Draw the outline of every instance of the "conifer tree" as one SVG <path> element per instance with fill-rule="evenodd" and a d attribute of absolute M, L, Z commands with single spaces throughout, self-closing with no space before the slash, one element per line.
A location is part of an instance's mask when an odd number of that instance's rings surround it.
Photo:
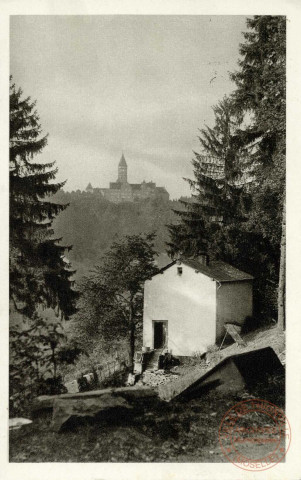
<path fill-rule="evenodd" d="M 10 298 L 14 303 L 15 307 L 31 319 L 39 305 L 53 308 L 58 310 L 62 317 L 68 318 L 75 310 L 76 293 L 72 288 L 71 278 L 73 274 L 64 256 L 65 252 L 70 248 L 59 244 L 61 240 L 53 237 L 52 223 L 54 219 L 67 205 L 54 204 L 48 199 L 61 188 L 64 183 L 53 183 L 57 170 L 52 163 L 45 164 L 34 162 L 34 157 L 40 153 L 47 144 L 47 136 L 42 135 L 41 127 L 35 105 L 30 98 L 23 98 L 22 90 L 11 83 L 10 88 L 10 156 L 9 160 L 10 196 Z"/>
<path fill-rule="evenodd" d="M 231 137 L 241 123 L 241 117 L 234 112 L 231 98 L 226 97 L 213 108 L 215 120 L 213 128 L 208 126 L 200 131 L 199 139 L 201 148 L 200 153 L 194 152 L 195 157 L 192 161 L 194 172 L 194 180 L 188 180 L 193 192 L 193 202 L 182 202 L 185 210 L 175 212 L 180 216 L 181 222 L 177 225 L 170 225 L 169 229 L 172 241 L 168 244 L 171 254 L 181 252 L 190 255 L 197 255 L 204 251 L 215 256 L 225 253 L 225 245 L 221 241 L 221 234 L 232 224 L 243 218 L 247 203 L 247 193 L 243 189 L 245 182 L 244 175 L 245 163 L 245 155 L 243 150 L 231 145 Z"/>
<path fill-rule="evenodd" d="M 237 145 L 243 145 L 249 149 L 252 162 L 255 168 L 256 184 L 251 191 L 253 202 L 248 224 L 248 230 L 261 236 L 266 245 L 264 264 L 269 277 L 273 282 L 277 282 L 277 275 L 279 270 L 278 313 L 280 313 L 279 323 L 283 325 L 285 286 L 284 270 L 285 254 L 285 217 L 285 163 L 286 159 L 285 146 L 286 124 L 285 120 L 286 110 L 286 19 L 282 16 L 255 16 L 247 21 L 249 31 L 244 33 L 245 41 L 241 46 L 240 53 L 242 57 L 239 63 L 239 70 L 233 74 L 232 78 L 236 84 L 236 89 L 234 97 L 236 110 L 243 114 L 248 113 L 252 120 L 246 128 L 238 130 L 232 141 Z"/>

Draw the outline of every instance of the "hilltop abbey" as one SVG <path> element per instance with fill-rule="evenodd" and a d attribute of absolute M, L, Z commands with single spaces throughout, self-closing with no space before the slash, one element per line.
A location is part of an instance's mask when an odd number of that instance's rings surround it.
<path fill-rule="evenodd" d="M 169 194 L 164 187 L 157 187 L 154 182 L 143 182 L 139 184 L 134 184 L 128 183 L 127 176 L 127 164 L 124 155 L 122 154 L 118 167 L 118 177 L 116 182 L 110 182 L 109 188 L 93 188 L 89 182 L 85 192 L 92 193 L 101 193 L 102 196 L 109 201 L 116 203 L 127 202 L 132 202 L 149 198 L 159 198 L 165 201 L 169 201 Z"/>

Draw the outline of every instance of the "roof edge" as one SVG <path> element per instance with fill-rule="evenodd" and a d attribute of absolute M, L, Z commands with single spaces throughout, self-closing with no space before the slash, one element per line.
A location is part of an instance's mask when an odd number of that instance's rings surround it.
<path fill-rule="evenodd" d="M 204 275 L 208 278 L 210 278 L 214 281 L 220 284 L 225 283 L 233 283 L 248 282 L 252 282 L 255 278 L 249 274 L 248 275 L 252 278 L 232 279 L 224 280 L 220 280 L 216 278 L 208 273 L 202 272 L 198 272 Z M 175 264 L 179 261 L 185 265 L 186 266 L 196 271 L 198 269 L 196 269 L 190 265 L 189 264 L 188 262 L 189 261 L 185 262 L 185 258 L 179 258 L 181 259 L 171 261 L 170 263 L 163 267 L 157 272 L 150 277 L 151 278 L 159 274 L 161 274 L 166 270 Z"/>
<path fill-rule="evenodd" d="M 178 261 L 176 260 L 175 260 L 171 262 L 165 266 L 160 269 L 159 270 L 159 271 L 153 274 L 150 278 L 150 279 L 157 275 L 161 274 L 166 270 L 172 266 Z"/>

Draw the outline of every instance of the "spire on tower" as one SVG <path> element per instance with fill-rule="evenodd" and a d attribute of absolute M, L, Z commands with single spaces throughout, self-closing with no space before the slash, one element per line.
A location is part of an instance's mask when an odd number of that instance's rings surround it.
<path fill-rule="evenodd" d="M 119 166 L 127 166 L 127 164 L 123 153 L 122 151 L 122 155 L 119 163 Z"/>
<path fill-rule="evenodd" d="M 127 182 L 127 165 L 123 152 L 118 166 L 118 180 L 116 180 L 120 183 L 126 184 Z"/>

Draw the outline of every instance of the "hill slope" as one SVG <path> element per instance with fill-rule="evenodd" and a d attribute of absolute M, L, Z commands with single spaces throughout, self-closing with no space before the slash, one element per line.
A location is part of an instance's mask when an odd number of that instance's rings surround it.
<path fill-rule="evenodd" d="M 58 216 L 53 224 L 56 237 L 63 237 L 63 243 L 73 245 L 73 249 L 68 255 L 74 267 L 78 269 L 78 277 L 87 272 L 99 259 L 105 250 L 109 248 L 112 242 L 117 241 L 121 236 L 143 233 L 149 233 L 155 231 L 157 235 L 155 243 L 155 247 L 159 254 L 165 252 L 165 243 L 168 239 L 168 231 L 166 225 L 177 221 L 177 217 L 173 210 L 181 208 L 179 201 L 171 201 L 165 202 L 159 199 L 147 200 L 139 202 L 115 204 L 105 200 L 101 195 L 82 192 L 67 192 L 61 191 L 56 194 L 54 201 L 64 204 L 69 203 L 69 207 Z"/>

